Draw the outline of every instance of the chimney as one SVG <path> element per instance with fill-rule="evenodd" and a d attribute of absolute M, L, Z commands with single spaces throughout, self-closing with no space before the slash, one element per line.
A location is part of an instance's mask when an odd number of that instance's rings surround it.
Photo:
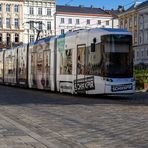
<path fill-rule="evenodd" d="M 91 5 L 90 8 L 93 8 L 93 5 Z"/>
<path fill-rule="evenodd" d="M 83 5 L 79 5 L 80 9 L 81 8 L 85 7 Z"/>
<path fill-rule="evenodd" d="M 125 11 L 124 10 L 124 6 L 120 5 L 118 7 L 118 11 L 121 12 Z"/>

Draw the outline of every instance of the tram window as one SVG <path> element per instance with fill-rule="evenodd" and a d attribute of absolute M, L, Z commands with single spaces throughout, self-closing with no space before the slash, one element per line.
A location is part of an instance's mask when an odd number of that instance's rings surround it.
<path fill-rule="evenodd" d="M 61 63 L 60 68 L 60 74 L 72 74 L 72 49 L 69 49 L 65 50 L 62 54 L 61 52 L 60 59 L 60 65 Z"/>
<path fill-rule="evenodd" d="M 86 48 L 85 55 L 85 74 L 90 75 L 101 75 L 101 70 L 103 59 L 103 55 L 101 47 L 101 45 L 102 44 L 98 43 L 96 44 L 95 45 L 95 51 L 93 52 L 91 51 L 91 47 Z"/>
<path fill-rule="evenodd" d="M 96 48 L 96 38 L 93 38 L 93 43 L 91 43 L 91 52 L 95 52 Z"/>
<path fill-rule="evenodd" d="M 91 43 L 91 52 L 95 52 L 95 43 Z"/>

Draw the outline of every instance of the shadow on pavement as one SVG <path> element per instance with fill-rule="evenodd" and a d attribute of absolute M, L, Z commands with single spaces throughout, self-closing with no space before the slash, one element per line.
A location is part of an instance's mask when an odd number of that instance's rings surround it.
<path fill-rule="evenodd" d="M 119 96 L 113 96 L 95 95 L 91 96 L 83 95 L 75 95 L 75 96 L 67 94 L 62 94 L 51 92 L 40 91 L 28 89 L 25 89 L 13 87 L 4 86 L 0 85 L 0 105 L 14 105 L 33 104 L 40 104 L 59 105 L 78 105 L 76 104 L 83 105 L 88 105 L 105 104 L 129 105 L 136 106 L 147 106 L 148 104 L 148 92 L 141 93 L 137 93 L 133 95 Z"/>

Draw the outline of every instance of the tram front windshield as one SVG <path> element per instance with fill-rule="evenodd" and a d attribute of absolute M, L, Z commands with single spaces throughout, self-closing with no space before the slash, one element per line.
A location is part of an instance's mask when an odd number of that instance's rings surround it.
<path fill-rule="evenodd" d="M 133 75 L 133 59 L 131 46 L 132 44 L 132 39 L 131 35 L 106 35 L 101 37 L 102 42 L 102 46 L 104 54 L 104 65 L 102 70 L 103 72 L 104 77 L 121 78 L 128 77 L 132 77 Z"/>

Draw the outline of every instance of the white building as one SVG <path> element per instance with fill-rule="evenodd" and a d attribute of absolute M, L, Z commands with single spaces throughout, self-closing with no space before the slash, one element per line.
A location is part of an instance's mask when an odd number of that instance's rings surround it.
<path fill-rule="evenodd" d="M 102 9 L 98 8 L 89 7 L 77 6 L 69 6 L 57 5 L 56 8 L 56 35 L 59 35 L 71 30 L 79 29 L 100 27 L 111 28 L 118 28 L 118 21 L 117 19 L 113 19 L 115 18 L 107 12 Z"/>
<path fill-rule="evenodd" d="M 24 41 L 22 42 L 26 43 L 30 42 L 35 41 L 38 33 L 38 30 L 41 30 L 40 37 L 41 38 L 48 36 L 51 36 L 55 34 L 54 30 L 55 28 L 54 23 L 55 25 L 55 10 L 56 12 L 55 0 L 24 0 L 24 24 L 25 28 L 24 35 Z"/>

